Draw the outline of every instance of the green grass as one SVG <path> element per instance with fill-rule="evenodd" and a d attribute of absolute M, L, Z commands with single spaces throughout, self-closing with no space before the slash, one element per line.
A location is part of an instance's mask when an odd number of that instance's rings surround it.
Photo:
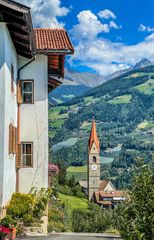
<path fill-rule="evenodd" d="M 62 203 L 66 204 L 67 207 L 73 209 L 85 208 L 86 210 L 88 207 L 88 200 L 87 200 L 83 198 L 79 198 L 74 196 L 66 195 L 59 193 L 59 199 L 60 199 Z"/>
<path fill-rule="evenodd" d="M 91 122 L 84 121 L 84 122 L 80 128 L 83 130 L 85 130 L 90 131 L 91 127 Z"/>
<path fill-rule="evenodd" d="M 67 167 L 67 172 L 76 173 L 82 173 L 87 172 L 87 166 L 85 165 L 86 166 L 81 166 L 76 167 L 74 166 L 70 166 L 68 169 Z"/>
<path fill-rule="evenodd" d="M 56 131 L 53 130 L 51 131 L 52 130 L 48 131 L 48 134 L 49 138 L 53 138 L 55 136 L 56 132 Z"/>
<path fill-rule="evenodd" d="M 67 172 L 67 178 L 70 179 L 72 175 L 73 176 L 74 176 L 76 181 L 86 181 L 87 179 L 87 172 Z"/>
<path fill-rule="evenodd" d="M 122 95 L 114 98 L 114 99 L 108 101 L 108 103 L 113 104 L 126 104 L 131 102 L 132 96 L 131 94 L 125 94 L 127 95 Z"/>
<path fill-rule="evenodd" d="M 66 120 L 62 119 L 56 119 L 56 121 L 55 121 L 50 124 L 52 128 L 54 128 L 59 129 L 64 122 Z"/>
<path fill-rule="evenodd" d="M 148 125 L 148 121 L 146 119 L 145 121 L 141 123 L 138 125 L 138 129 L 143 129 Z"/>
<path fill-rule="evenodd" d="M 138 125 L 138 129 L 142 129 L 141 130 L 143 129 L 146 130 L 150 129 L 154 127 L 154 122 L 152 121 L 148 121 L 146 120 L 144 121 Z"/>
<path fill-rule="evenodd" d="M 154 79 L 149 79 L 148 81 L 142 84 L 135 87 L 135 89 L 136 89 L 141 92 L 145 94 L 147 94 L 152 95 L 150 94 L 154 93 Z"/>
<path fill-rule="evenodd" d="M 96 103 L 95 102 L 100 100 L 100 98 L 94 98 L 93 96 L 89 96 L 84 98 L 84 101 L 87 107 L 89 105 L 92 103 Z"/>
<path fill-rule="evenodd" d="M 56 107 L 49 109 L 49 118 L 50 120 L 63 119 L 67 118 L 68 114 L 69 113 L 60 114 L 60 111 L 63 109 L 67 109 L 67 107 L 63 106 L 59 106 L 61 107 Z"/>

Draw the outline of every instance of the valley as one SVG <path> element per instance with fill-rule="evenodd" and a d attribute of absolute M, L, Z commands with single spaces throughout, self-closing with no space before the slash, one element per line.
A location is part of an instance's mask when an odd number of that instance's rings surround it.
<path fill-rule="evenodd" d="M 130 185 L 133 169 L 137 164 L 138 160 L 144 158 L 146 162 L 150 162 L 153 157 L 152 151 L 154 150 L 154 69 L 154 65 L 147 67 L 133 70 L 118 77 L 93 88 L 71 100 L 53 107 L 50 103 L 49 108 L 49 129 L 50 151 L 50 161 L 55 162 L 63 161 L 67 169 L 67 174 L 68 178 L 74 175 L 77 181 L 82 180 L 86 180 L 87 174 L 86 170 L 87 156 L 87 147 L 92 118 L 96 118 L 97 128 L 101 144 L 101 179 L 111 179 L 117 188 L 124 188 Z"/>

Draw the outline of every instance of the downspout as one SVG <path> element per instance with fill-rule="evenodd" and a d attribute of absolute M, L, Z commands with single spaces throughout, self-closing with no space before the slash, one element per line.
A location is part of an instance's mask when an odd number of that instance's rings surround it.
<path fill-rule="evenodd" d="M 21 143 L 20 136 L 20 110 L 21 104 L 19 103 L 16 104 L 18 105 L 17 108 L 18 108 L 17 111 L 17 144 L 20 144 Z M 36 59 L 36 56 L 33 56 L 33 58 L 21 67 L 18 69 L 17 76 L 18 82 L 20 79 L 20 73 L 22 69 L 23 69 L 30 64 Z M 19 192 L 19 172 L 20 168 L 17 168 L 16 166 L 16 192 Z"/>

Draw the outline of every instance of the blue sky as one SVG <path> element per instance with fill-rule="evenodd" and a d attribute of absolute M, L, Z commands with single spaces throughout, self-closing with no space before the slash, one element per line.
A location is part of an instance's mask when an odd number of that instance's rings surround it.
<path fill-rule="evenodd" d="M 131 66 L 143 58 L 148 58 L 154 62 L 154 0 L 85 0 L 23 0 L 22 2 L 32 7 L 33 21 L 35 27 L 66 27 L 75 48 L 75 54 L 67 59 L 66 67 L 76 70 L 81 71 L 97 72 L 102 75 L 107 75 L 115 71 Z"/>

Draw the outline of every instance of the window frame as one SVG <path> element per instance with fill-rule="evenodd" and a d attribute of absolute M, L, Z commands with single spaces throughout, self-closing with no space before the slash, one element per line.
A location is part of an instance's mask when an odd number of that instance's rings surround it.
<path fill-rule="evenodd" d="M 21 143 L 21 168 L 33 168 L 33 159 L 34 145 L 32 141 L 24 141 L 22 142 Z M 31 154 L 23 154 L 23 145 L 26 144 L 31 144 L 32 148 L 31 150 Z M 25 156 L 26 155 L 31 155 L 31 165 L 30 166 L 24 165 L 23 164 L 23 156 Z"/>
<path fill-rule="evenodd" d="M 34 80 L 32 79 L 23 79 L 25 80 L 21 80 L 22 84 L 22 104 L 34 104 Z M 32 102 L 25 102 L 24 99 L 24 94 L 25 94 L 23 86 L 25 82 L 29 82 L 32 83 L 32 92 L 25 92 L 28 94 L 32 94 Z"/>

